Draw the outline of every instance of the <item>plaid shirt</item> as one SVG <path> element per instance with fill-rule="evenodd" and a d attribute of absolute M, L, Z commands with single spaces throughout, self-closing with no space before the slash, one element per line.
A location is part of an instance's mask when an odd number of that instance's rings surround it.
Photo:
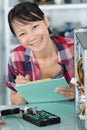
<path fill-rule="evenodd" d="M 24 46 L 20 45 L 11 52 L 9 57 L 8 68 L 8 74 L 6 84 L 6 86 L 13 90 L 15 90 L 14 85 L 15 87 L 15 80 L 17 75 L 20 74 L 24 75 L 29 74 L 30 76 L 30 80 L 32 81 L 40 79 L 40 72 L 38 64 L 36 61 L 34 56 L 31 50 L 28 49 L 23 47 Z M 68 83 L 69 83 L 71 79 L 74 75 L 74 48 L 73 39 L 69 38 L 60 37 L 59 35 L 59 37 L 51 36 L 51 37 L 55 42 L 56 45 L 58 49 L 58 63 L 62 66 L 63 70 L 63 75 Z"/>

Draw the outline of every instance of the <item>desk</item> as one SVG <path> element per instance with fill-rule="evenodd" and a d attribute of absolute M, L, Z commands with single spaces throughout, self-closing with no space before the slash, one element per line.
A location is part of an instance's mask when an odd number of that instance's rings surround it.
<path fill-rule="evenodd" d="M 46 103 L 31 104 L 25 105 L 28 107 L 33 107 L 31 108 L 38 107 L 37 109 L 40 110 L 44 109 L 45 110 L 52 113 L 57 115 L 61 117 L 61 123 L 47 126 L 43 127 L 39 127 L 32 124 L 24 120 L 20 117 L 16 115 L 13 115 L 4 117 L 5 122 L 6 120 L 6 125 L 2 126 L 0 126 L 0 130 L 82 130 L 79 123 L 78 124 L 78 120 L 75 117 L 75 109 L 74 102 L 72 101 L 62 101 L 62 102 Z M 11 108 L 16 106 L 0 106 L 0 109 Z M 25 106 L 21 106 L 23 105 L 17 107 L 24 108 Z"/>

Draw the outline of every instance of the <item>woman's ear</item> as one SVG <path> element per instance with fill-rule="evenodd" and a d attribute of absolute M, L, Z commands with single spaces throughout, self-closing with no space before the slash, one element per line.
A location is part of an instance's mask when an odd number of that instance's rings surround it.
<path fill-rule="evenodd" d="M 48 29 L 49 27 L 49 21 L 46 15 L 44 15 L 44 22 L 47 27 Z"/>

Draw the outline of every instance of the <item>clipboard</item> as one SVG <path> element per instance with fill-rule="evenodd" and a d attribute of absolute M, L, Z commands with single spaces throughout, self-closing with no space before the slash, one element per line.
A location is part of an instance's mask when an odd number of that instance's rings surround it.
<path fill-rule="evenodd" d="M 69 87 L 69 86 L 65 79 L 63 78 L 56 78 L 54 79 L 46 79 L 42 80 L 32 81 L 26 84 L 19 85 L 18 84 L 15 88 L 20 95 L 29 103 L 33 103 L 46 102 L 53 102 L 58 101 L 67 100 L 67 98 L 60 94 L 54 92 L 57 87 Z"/>

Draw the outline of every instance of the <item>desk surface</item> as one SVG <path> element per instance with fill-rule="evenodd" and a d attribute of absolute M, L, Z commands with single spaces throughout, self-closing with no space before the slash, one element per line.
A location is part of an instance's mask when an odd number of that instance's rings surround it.
<path fill-rule="evenodd" d="M 37 107 L 38 110 L 42 110 L 43 109 L 47 111 L 57 115 L 61 117 L 61 123 L 47 126 L 43 127 L 39 127 L 32 124 L 24 120 L 19 116 L 15 115 L 7 116 L 3 118 L 4 120 L 5 122 L 6 120 L 6 125 L 2 126 L 0 126 L 0 130 L 82 130 L 79 123 L 78 124 L 78 120 L 75 117 L 75 109 L 74 102 L 70 101 L 62 101 L 62 102 L 46 103 L 30 104 L 26 106 L 30 107 L 33 107 L 31 108 Z M 0 109 L 5 109 L 14 107 L 16 106 L 0 106 Z M 20 106 L 20 108 L 24 108 L 25 106 Z"/>

